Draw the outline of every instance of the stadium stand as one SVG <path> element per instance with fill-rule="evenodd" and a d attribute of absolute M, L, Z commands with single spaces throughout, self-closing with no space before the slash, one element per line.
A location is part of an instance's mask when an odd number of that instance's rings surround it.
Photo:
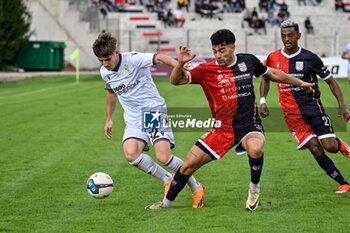
<path fill-rule="evenodd" d="M 265 55 L 281 46 L 278 27 L 266 22 L 266 32 L 249 27 L 242 27 L 244 11 L 235 12 L 219 11 L 216 17 L 211 18 L 201 17 L 195 10 L 196 1 L 192 1 L 188 11 L 182 11 L 186 21 L 183 27 L 165 27 L 164 23 L 158 19 L 159 6 L 154 4 L 149 0 L 142 5 L 138 2 L 129 5 L 125 2 L 121 5 L 120 1 L 115 1 L 118 10 L 110 10 L 105 18 L 92 0 L 30 0 L 29 4 L 34 16 L 33 20 L 32 29 L 36 31 L 38 40 L 47 40 L 64 41 L 66 45 L 66 57 L 78 47 L 82 52 L 81 68 L 88 68 L 97 67 L 98 65 L 91 51 L 91 44 L 101 31 L 109 31 L 119 39 L 119 46 L 122 51 L 132 50 L 146 52 L 162 51 L 174 56 L 179 45 L 188 45 L 200 57 L 212 57 L 209 37 L 214 31 L 220 28 L 228 28 L 236 34 L 238 52 L 247 52 L 259 55 Z M 321 55 L 330 56 L 339 56 L 342 48 L 350 36 L 350 29 L 349 13 L 341 11 L 336 11 L 334 1 L 324 1 L 315 6 L 308 1 L 299 5 L 297 0 L 286 0 L 291 19 L 300 23 L 302 34 L 301 45 Z M 263 10 L 259 11 L 259 0 L 246 0 L 246 8 L 251 9 L 257 6 L 259 18 L 267 19 L 269 15 Z M 306 34 L 304 26 L 304 19 L 309 15 L 315 29 L 313 34 Z M 177 1 L 163 1 L 162 7 L 175 10 L 177 6 Z M 47 28 L 53 29 L 51 33 L 47 33 Z M 146 7 L 153 6 L 151 10 Z M 279 4 L 283 0 L 277 0 Z"/>

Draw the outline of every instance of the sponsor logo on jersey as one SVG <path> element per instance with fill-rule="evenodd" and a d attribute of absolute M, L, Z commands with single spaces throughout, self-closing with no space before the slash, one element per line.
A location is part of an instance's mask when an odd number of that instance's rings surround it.
<path fill-rule="evenodd" d="M 141 81 L 139 80 L 135 81 L 137 82 L 132 83 L 127 86 L 124 84 L 122 84 L 117 87 L 113 88 L 113 91 L 117 93 L 119 95 L 121 95 L 125 93 L 129 92 L 135 88 L 140 82 L 141 84 Z"/>
<path fill-rule="evenodd" d="M 224 86 L 228 86 L 232 85 L 231 81 L 233 81 L 233 77 L 232 75 L 220 74 L 217 77 L 218 82 L 218 86 L 222 87 Z"/>
<path fill-rule="evenodd" d="M 304 66 L 304 62 L 299 62 L 301 61 L 298 62 L 297 60 L 296 65 L 296 70 L 301 71 L 302 71 Z"/>
<path fill-rule="evenodd" d="M 242 72 L 243 72 L 247 71 L 247 67 L 245 63 L 246 62 L 241 62 L 243 63 L 239 63 L 238 66 L 239 70 Z"/>

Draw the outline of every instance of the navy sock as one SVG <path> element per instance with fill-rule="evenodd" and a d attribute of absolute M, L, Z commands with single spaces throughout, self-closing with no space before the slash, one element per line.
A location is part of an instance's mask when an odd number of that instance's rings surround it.
<path fill-rule="evenodd" d="M 324 153 L 321 156 L 315 157 L 316 160 L 319 165 L 327 174 L 330 177 L 341 185 L 345 184 L 349 184 L 344 178 L 340 172 L 336 167 L 332 160 Z"/>
<path fill-rule="evenodd" d="M 251 182 L 255 184 L 258 184 L 260 181 L 260 179 L 262 171 L 264 158 L 264 154 L 263 153 L 261 157 L 256 159 L 251 157 L 248 155 L 250 167 L 251 175 Z"/>
<path fill-rule="evenodd" d="M 179 194 L 186 184 L 190 176 L 185 175 L 180 172 L 180 168 L 176 173 L 172 181 L 171 186 L 166 196 L 167 199 L 171 201 L 174 201 L 178 194 Z"/>

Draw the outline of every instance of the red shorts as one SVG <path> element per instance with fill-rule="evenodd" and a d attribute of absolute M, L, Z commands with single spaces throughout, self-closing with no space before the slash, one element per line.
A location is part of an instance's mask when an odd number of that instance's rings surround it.
<path fill-rule="evenodd" d="M 241 145 L 241 143 L 247 135 L 253 132 L 257 132 L 263 134 L 263 127 L 259 124 L 253 124 L 251 125 L 246 125 L 235 129 L 231 132 L 225 131 L 214 131 L 216 130 L 209 131 L 200 138 L 195 144 L 197 146 L 214 159 L 219 159 L 223 157 L 230 149 L 236 146 L 235 151 L 237 154 L 241 154 L 245 153 L 245 149 Z"/>
<path fill-rule="evenodd" d="M 320 139 L 332 137 L 336 137 L 332 126 L 331 121 L 327 114 L 316 116 L 304 117 L 301 115 L 292 115 L 284 114 L 285 121 L 288 127 L 297 141 L 298 143 L 298 149 L 303 148 L 310 139 L 317 136 L 319 140 Z"/>

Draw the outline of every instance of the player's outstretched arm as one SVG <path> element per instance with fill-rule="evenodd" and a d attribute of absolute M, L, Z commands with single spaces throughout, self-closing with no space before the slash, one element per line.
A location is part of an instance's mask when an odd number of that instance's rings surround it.
<path fill-rule="evenodd" d="M 117 96 L 116 95 L 113 91 L 109 90 L 107 90 L 106 93 L 106 119 L 104 129 L 104 133 L 107 139 L 111 139 L 112 137 L 112 131 L 113 123 L 112 118 L 115 108 L 117 100 Z"/>
<path fill-rule="evenodd" d="M 350 120 L 350 114 L 345 104 L 343 94 L 336 80 L 332 77 L 329 78 L 325 80 L 327 84 L 328 84 L 333 94 L 336 98 L 339 106 L 338 115 L 342 117 L 344 122 L 346 123 L 347 122 Z"/>
<path fill-rule="evenodd" d="M 174 67 L 170 76 L 170 82 L 174 85 L 178 85 L 187 84 L 188 82 L 188 73 L 184 68 L 187 63 L 193 59 L 196 55 L 192 54 L 189 48 L 188 48 L 184 46 L 180 46 L 179 48 L 178 57 L 178 62 L 176 66 Z"/>
<path fill-rule="evenodd" d="M 171 57 L 163 54 L 156 54 L 155 61 L 158 65 L 158 63 L 162 63 L 173 67 L 173 68 L 177 65 L 177 61 Z"/>
<path fill-rule="evenodd" d="M 311 87 L 316 83 L 311 83 L 305 82 L 297 78 L 292 77 L 288 75 L 282 71 L 272 68 L 269 67 L 269 71 L 264 76 L 264 78 L 267 78 L 271 80 L 272 81 L 281 83 L 290 84 L 294 86 L 305 87 Z"/>
<path fill-rule="evenodd" d="M 269 110 L 266 102 L 266 98 L 268 94 L 270 86 L 270 80 L 265 78 L 262 78 L 260 82 L 260 115 L 264 118 L 268 116 L 269 116 Z"/>

